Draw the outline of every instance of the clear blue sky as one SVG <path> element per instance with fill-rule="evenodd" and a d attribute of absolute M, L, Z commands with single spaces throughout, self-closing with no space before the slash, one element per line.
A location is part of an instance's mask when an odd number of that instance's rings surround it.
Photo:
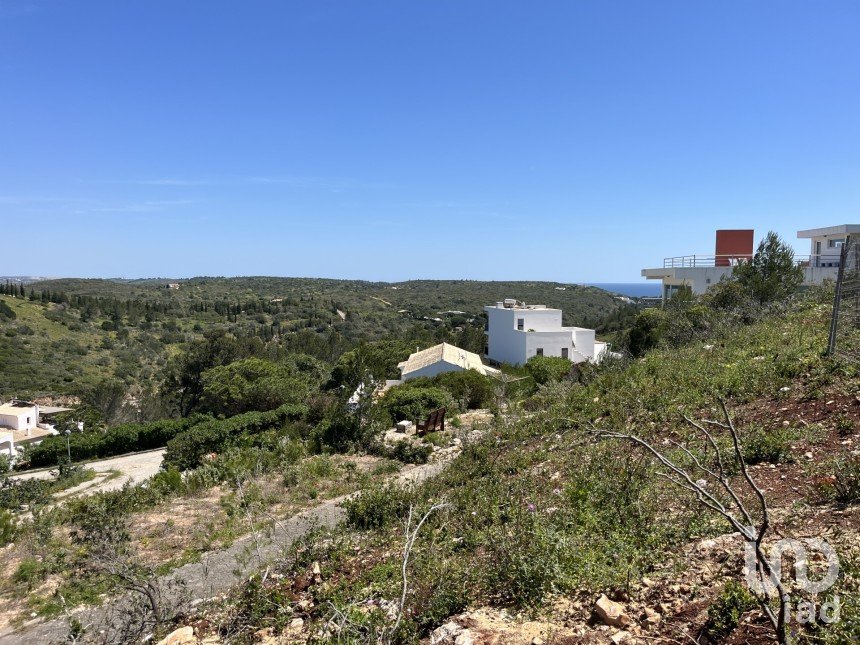
<path fill-rule="evenodd" d="M 803 250 L 795 230 L 860 220 L 860 2 L 521 1 L 353 1 L 0 0 L 0 220 L 4 239 L 0 275 L 104 276 L 283 275 L 397 280 L 411 278 L 538 279 L 566 281 L 640 281 L 639 270 L 669 255 L 713 251 L 714 228 L 776 229 Z"/>

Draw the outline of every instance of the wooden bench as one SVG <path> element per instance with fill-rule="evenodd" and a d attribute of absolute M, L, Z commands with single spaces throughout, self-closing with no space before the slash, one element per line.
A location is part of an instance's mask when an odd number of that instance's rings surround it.
<path fill-rule="evenodd" d="M 416 433 L 418 436 L 422 436 L 428 432 L 439 430 L 444 431 L 445 427 L 444 420 L 446 409 L 444 408 L 440 408 L 430 413 L 425 421 L 416 423 Z"/>

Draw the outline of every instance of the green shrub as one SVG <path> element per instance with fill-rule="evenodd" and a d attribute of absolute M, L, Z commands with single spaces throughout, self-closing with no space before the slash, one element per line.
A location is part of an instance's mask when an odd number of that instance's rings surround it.
<path fill-rule="evenodd" d="M 317 455 L 302 463 L 302 470 L 307 477 L 315 479 L 321 479 L 331 477 L 335 472 L 335 466 L 330 456 L 326 455 Z"/>
<path fill-rule="evenodd" d="M 706 633 L 713 638 L 719 638 L 727 636 L 737 627 L 743 614 L 756 607 L 757 603 L 754 597 L 746 587 L 736 581 L 728 581 L 716 600 L 708 609 L 708 620 L 705 627 Z"/>
<path fill-rule="evenodd" d="M 536 517 L 536 513 L 520 505 L 514 508 L 510 523 L 497 525 L 489 536 L 487 547 L 488 553 L 485 575 L 489 594 L 502 602 L 522 607 L 535 606 L 548 594 L 556 590 L 563 576 L 562 568 L 564 539 L 554 529 L 550 523 Z"/>
<path fill-rule="evenodd" d="M 17 524 L 13 515 L 9 510 L 0 508 L 0 546 L 5 546 L 14 541 L 17 531 Z"/>
<path fill-rule="evenodd" d="M 434 448 L 430 445 L 413 443 L 407 440 L 402 440 L 397 442 L 384 453 L 386 457 L 408 464 L 426 464 Z"/>
<path fill-rule="evenodd" d="M 50 499 L 52 482 L 47 480 L 31 479 L 24 479 L 14 480 L 4 477 L 0 482 L 0 508 L 16 511 L 25 504 L 31 507 L 38 505 L 46 504 Z"/>
<path fill-rule="evenodd" d="M 476 409 L 489 407 L 493 401 L 495 395 L 494 380 L 481 374 L 474 369 L 460 371 L 442 373 L 430 379 L 432 384 L 447 391 L 459 405 L 463 409 Z"/>
<path fill-rule="evenodd" d="M 210 418 L 202 415 L 193 415 L 187 418 L 176 420 L 164 420 L 143 424 L 123 424 L 103 432 L 91 431 L 63 436 L 48 437 L 38 445 L 28 447 L 24 457 L 31 467 L 47 467 L 57 465 L 68 459 L 69 451 L 73 461 L 79 461 L 114 456 L 130 452 L 160 448 L 165 446 L 169 440 L 193 426 Z"/>
<path fill-rule="evenodd" d="M 43 562 L 31 557 L 27 557 L 22 560 L 13 575 L 14 582 L 26 585 L 28 592 L 46 577 L 48 573 L 48 569 Z"/>
<path fill-rule="evenodd" d="M 169 468 L 158 473 L 150 479 L 147 485 L 160 495 L 166 497 L 181 494 L 185 489 L 181 473 L 175 468 Z"/>
<path fill-rule="evenodd" d="M 382 399 L 381 403 L 394 421 L 409 420 L 415 422 L 423 419 L 431 412 L 437 409 L 450 407 L 451 397 L 447 391 L 437 387 L 417 387 L 408 385 L 397 386 L 389 390 Z"/>
<path fill-rule="evenodd" d="M 393 474 L 400 471 L 401 465 L 394 460 L 387 459 L 374 467 L 371 474 L 375 476 Z"/>
<path fill-rule="evenodd" d="M 306 414 L 307 408 L 303 405 L 288 404 L 267 412 L 251 412 L 224 419 L 211 419 L 193 426 L 181 432 L 168 442 L 164 458 L 165 464 L 174 466 L 180 470 L 186 470 L 200 465 L 202 456 L 211 453 L 218 453 L 253 435 L 258 435 L 267 430 L 278 429 L 288 422 L 298 420 Z"/>
<path fill-rule="evenodd" d="M 573 364 L 569 359 L 552 356 L 541 356 L 537 355 L 530 358 L 526 364 L 526 369 L 535 382 L 542 385 L 552 382 L 556 382 L 560 381 L 568 375 L 571 371 Z"/>
<path fill-rule="evenodd" d="M 633 356 L 641 356 L 648 350 L 657 346 L 661 340 L 668 326 L 668 315 L 663 309 L 647 309 L 638 315 L 627 335 L 626 343 L 629 350 Z"/>
<path fill-rule="evenodd" d="M 440 432 L 431 432 L 424 435 L 423 439 L 428 443 L 434 446 L 441 448 L 446 447 L 449 443 L 449 438 L 444 434 Z"/>
<path fill-rule="evenodd" d="M 795 433 L 787 429 L 780 428 L 771 430 L 755 429 L 746 436 L 743 445 L 743 453 L 744 459 L 748 464 L 767 463 L 775 464 L 786 463 L 792 463 L 794 460 L 790 452 L 790 443 L 797 438 Z"/>
<path fill-rule="evenodd" d="M 412 492 L 391 484 L 374 486 L 347 500 L 344 504 L 347 515 L 346 524 L 353 528 L 364 530 L 384 527 L 406 516 L 412 497 Z"/>
<path fill-rule="evenodd" d="M 823 464 L 817 469 L 820 476 L 818 487 L 821 494 L 825 499 L 831 499 L 842 504 L 850 504 L 860 502 L 860 457 L 854 456 L 844 456 L 830 459 Z"/>

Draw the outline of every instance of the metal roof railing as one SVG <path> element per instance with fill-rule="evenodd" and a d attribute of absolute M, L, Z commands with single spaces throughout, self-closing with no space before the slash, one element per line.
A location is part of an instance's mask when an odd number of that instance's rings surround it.
<path fill-rule="evenodd" d="M 695 254 L 663 258 L 663 268 L 698 268 L 733 267 L 751 259 L 752 255 L 706 255 Z M 794 260 L 797 265 L 804 267 L 839 267 L 839 261 L 838 256 L 824 254 L 809 256 L 795 256 Z"/>
<path fill-rule="evenodd" d="M 723 266 L 736 266 L 742 262 L 751 259 L 752 255 L 706 255 L 695 254 L 664 258 L 663 265 L 664 268 L 693 268 Z"/>

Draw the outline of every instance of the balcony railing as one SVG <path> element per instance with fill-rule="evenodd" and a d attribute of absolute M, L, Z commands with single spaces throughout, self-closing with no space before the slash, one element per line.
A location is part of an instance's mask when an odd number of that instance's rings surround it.
<path fill-rule="evenodd" d="M 701 255 L 696 254 L 664 258 L 663 268 L 698 268 L 731 267 L 736 266 L 747 260 L 751 259 L 752 255 Z M 839 268 L 839 255 L 823 255 L 801 256 L 796 255 L 794 259 L 796 265 L 803 267 Z"/>
<path fill-rule="evenodd" d="M 736 266 L 742 262 L 751 259 L 752 255 L 700 255 L 696 254 L 664 258 L 663 268 L 690 268 L 725 267 Z"/>

